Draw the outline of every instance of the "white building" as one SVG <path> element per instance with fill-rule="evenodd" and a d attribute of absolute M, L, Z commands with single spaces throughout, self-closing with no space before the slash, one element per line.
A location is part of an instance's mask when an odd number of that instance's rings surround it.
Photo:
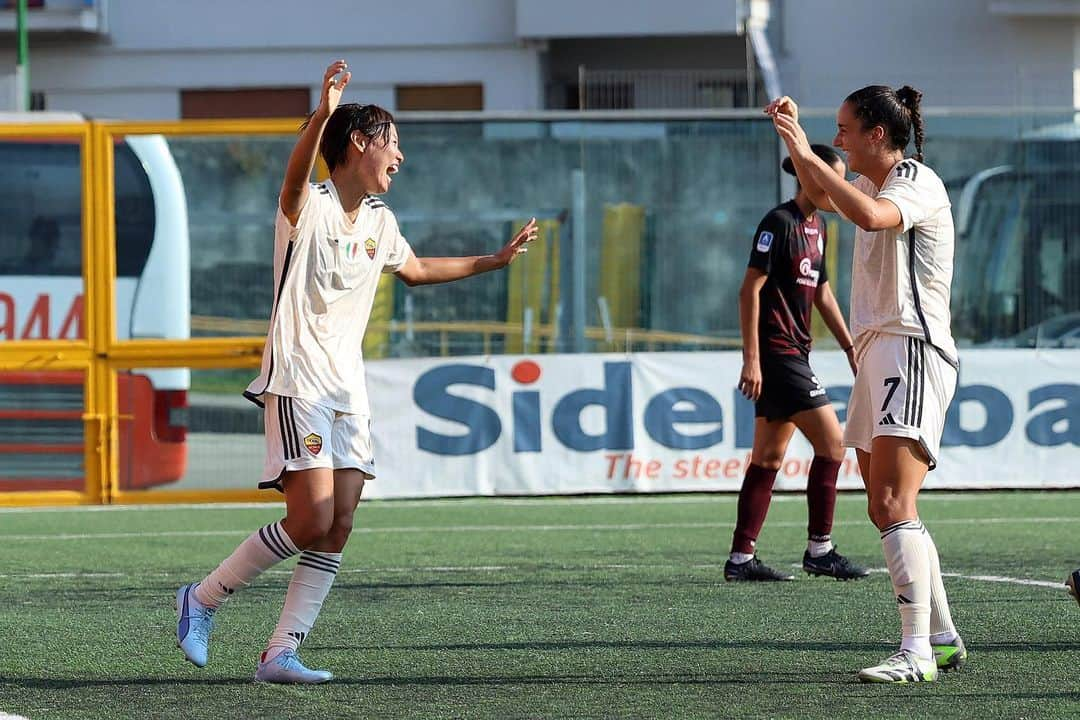
<path fill-rule="evenodd" d="M 323 68 L 332 58 L 346 57 L 355 73 L 346 99 L 376 102 L 393 109 L 524 111 L 552 108 L 726 107 L 757 104 L 778 87 L 807 106 L 832 107 L 851 89 L 873 82 L 917 85 L 931 106 L 1080 107 L 1080 0 L 666 0 L 406 0 L 396 3 L 361 3 L 344 0 L 45 0 L 31 1 L 30 20 L 30 86 L 39 107 L 111 117 L 161 119 L 231 115 L 298 115 L 309 110 Z M 0 109 L 12 108 L 16 41 L 14 0 L 0 0 Z"/>

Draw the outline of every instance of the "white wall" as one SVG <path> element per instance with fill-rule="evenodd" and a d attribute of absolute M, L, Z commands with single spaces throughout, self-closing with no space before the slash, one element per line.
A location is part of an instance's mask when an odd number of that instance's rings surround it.
<path fill-rule="evenodd" d="M 914 85 L 923 91 L 926 106 L 990 106 L 1015 108 L 1021 106 L 1073 107 L 1074 20 L 1070 18 L 1012 18 L 991 14 L 987 0 L 905 0 L 901 2 L 834 0 L 780 0 L 784 5 L 775 20 L 782 22 L 782 47 L 776 49 L 784 91 L 812 107 L 836 107 L 849 92 L 868 84 Z"/>
<path fill-rule="evenodd" d="M 150 119 L 178 118 L 180 89 L 283 87 L 309 86 L 316 93 L 326 64 L 339 56 L 349 60 L 354 77 L 345 99 L 378 103 L 393 109 L 395 84 L 482 83 L 486 110 L 537 109 L 542 101 L 539 53 L 534 46 L 518 41 L 514 35 L 512 3 L 507 0 L 411 0 L 405 3 L 358 3 L 345 0 L 323 0 L 310 4 L 283 0 L 185 0 L 109 0 L 109 33 L 104 37 L 60 41 L 31 36 L 32 89 L 45 92 L 48 109 L 78 111 L 99 116 Z"/>
<path fill-rule="evenodd" d="M 483 83 L 486 110 L 534 110 L 543 106 L 543 33 L 623 32 L 639 36 L 672 31 L 715 31 L 728 20 L 735 0 L 675 0 L 661 5 L 643 0 L 506 0 L 417 0 L 359 3 L 354 0 L 184 0 L 108 0 L 108 35 L 31 36 L 31 85 L 46 94 L 48 109 L 80 111 L 100 116 L 171 119 L 178 116 L 180 89 L 283 87 L 307 86 L 315 93 L 325 65 L 336 56 L 348 59 L 355 74 L 346 99 L 377 102 L 393 109 L 395 84 Z M 927 106 L 1072 106 L 1080 93 L 1080 38 L 1080 21 L 1072 17 L 1011 17 L 993 13 L 987 0 L 772 0 L 773 38 L 784 90 L 809 107 L 833 108 L 853 89 L 872 83 L 913 84 L 923 90 Z M 0 37 L 0 63 L 14 63 L 13 37 Z"/>
<path fill-rule="evenodd" d="M 515 0 L 517 34 L 522 37 L 563 38 L 664 35 L 735 34 L 739 25 L 739 0 L 667 0 L 660 2 L 651 0 Z"/>

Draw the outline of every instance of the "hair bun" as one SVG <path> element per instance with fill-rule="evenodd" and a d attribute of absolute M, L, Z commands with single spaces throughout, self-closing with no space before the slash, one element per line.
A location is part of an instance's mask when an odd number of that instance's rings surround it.
<path fill-rule="evenodd" d="M 910 109 L 914 109 L 918 108 L 922 98 L 922 93 L 909 85 L 905 85 L 896 91 L 896 95 L 900 102 Z"/>

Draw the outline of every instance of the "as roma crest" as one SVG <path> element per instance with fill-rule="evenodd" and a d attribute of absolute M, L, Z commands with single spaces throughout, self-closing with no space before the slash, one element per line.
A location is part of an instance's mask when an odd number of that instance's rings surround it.
<path fill-rule="evenodd" d="M 376 251 L 377 244 L 374 239 L 369 237 L 364 244 L 366 252 L 369 258 L 374 259 Z"/>
<path fill-rule="evenodd" d="M 314 455 L 318 455 L 322 448 L 323 442 L 320 435 L 313 433 L 308 435 L 304 439 L 304 443 L 308 450 Z"/>

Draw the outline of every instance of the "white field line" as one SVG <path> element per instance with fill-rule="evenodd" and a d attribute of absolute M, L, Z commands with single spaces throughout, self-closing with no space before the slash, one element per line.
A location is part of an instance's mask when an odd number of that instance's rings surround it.
<path fill-rule="evenodd" d="M 370 575 L 382 573 L 490 573 L 517 572 L 541 570 L 574 571 L 586 572 L 600 570 L 647 570 L 664 569 L 719 570 L 724 566 L 719 563 L 688 564 L 683 565 L 656 563 L 618 563 L 616 564 L 532 566 L 494 565 L 460 566 L 426 566 L 359 568 L 341 570 L 338 574 L 357 574 Z M 974 581 L 1049 588 L 1059 590 L 1064 587 L 1064 583 L 1059 582 L 991 575 L 968 575 L 960 573 L 942 573 L 946 577 Z M 56 573 L 24 573 L 0 574 L 1 579 L 83 579 L 132 577 L 128 574 L 119 572 L 102 573 L 60 572 Z M 154 572 L 137 574 L 141 578 L 160 578 L 179 577 L 178 573 Z M 272 569 L 266 574 L 283 576 L 293 574 L 291 569 Z M 888 574 L 887 568 L 872 568 L 871 572 L 877 574 Z"/>
<path fill-rule="evenodd" d="M 638 531 L 680 529 L 720 529 L 733 527 L 734 523 L 730 521 L 712 522 L 658 523 L 604 524 L 533 524 L 363 527 L 351 530 L 353 535 L 376 534 L 424 533 L 509 532 L 622 531 Z M 249 529 L 227 529 L 229 530 L 163 531 L 40 534 L 0 534 L 0 542 L 131 539 L 169 537 L 207 537 L 248 535 L 253 531 Z M 928 523 L 930 527 L 946 525 L 997 524 L 1043 524 L 1076 522 L 1076 517 L 999 517 L 995 518 L 951 518 L 939 519 Z M 789 528 L 805 527 L 805 521 L 770 522 L 770 527 Z"/>
<path fill-rule="evenodd" d="M 377 506 L 380 510 L 402 508 L 429 507 L 453 507 L 494 506 L 543 508 L 571 505 L 615 505 L 654 504 L 658 505 L 733 504 L 739 499 L 736 493 L 695 493 L 691 492 L 672 495 L 662 494 L 652 495 L 648 493 L 602 496 L 475 497 L 418 499 L 383 499 L 365 500 L 363 504 Z M 244 509 L 279 509 L 284 506 L 283 502 L 261 502 L 89 505 L 30 507 L 0 507 L 0 514 L 123 512 L 128 511 L 162 511 L 184 509 L 195 509 L 207 511 Z M 921 497 L 922 502 L 930 504 L 937 502 L 970 501 L 976 497 L 985 498 L 992 496 L 985 493 L 976 494 L 960 492 L 931 492 Z M 771 499 L 773 503 L 805 502 L 805 495 L 798 491 L 789 492 L 781 491 Z M 856 491 L 838 493 L 837 502 L 854 502 L 865 503 L 865 494 Z M 1062 492 L 1059 487 L 1047 492 Z"/>
<path fill-rule="evenodd" d="M 942 572 L 943 577 L 960 579 L 983 582 L 999 583 L 1060 589 L 1065 588 L 1065 582 L 1060 582 L 1015 578 L 1003 576 L 989 575 L 967 575 L 959 573 Z M 874 568 L 869 571 L 875 573 L 888 574 L 888 568 Z"/>

